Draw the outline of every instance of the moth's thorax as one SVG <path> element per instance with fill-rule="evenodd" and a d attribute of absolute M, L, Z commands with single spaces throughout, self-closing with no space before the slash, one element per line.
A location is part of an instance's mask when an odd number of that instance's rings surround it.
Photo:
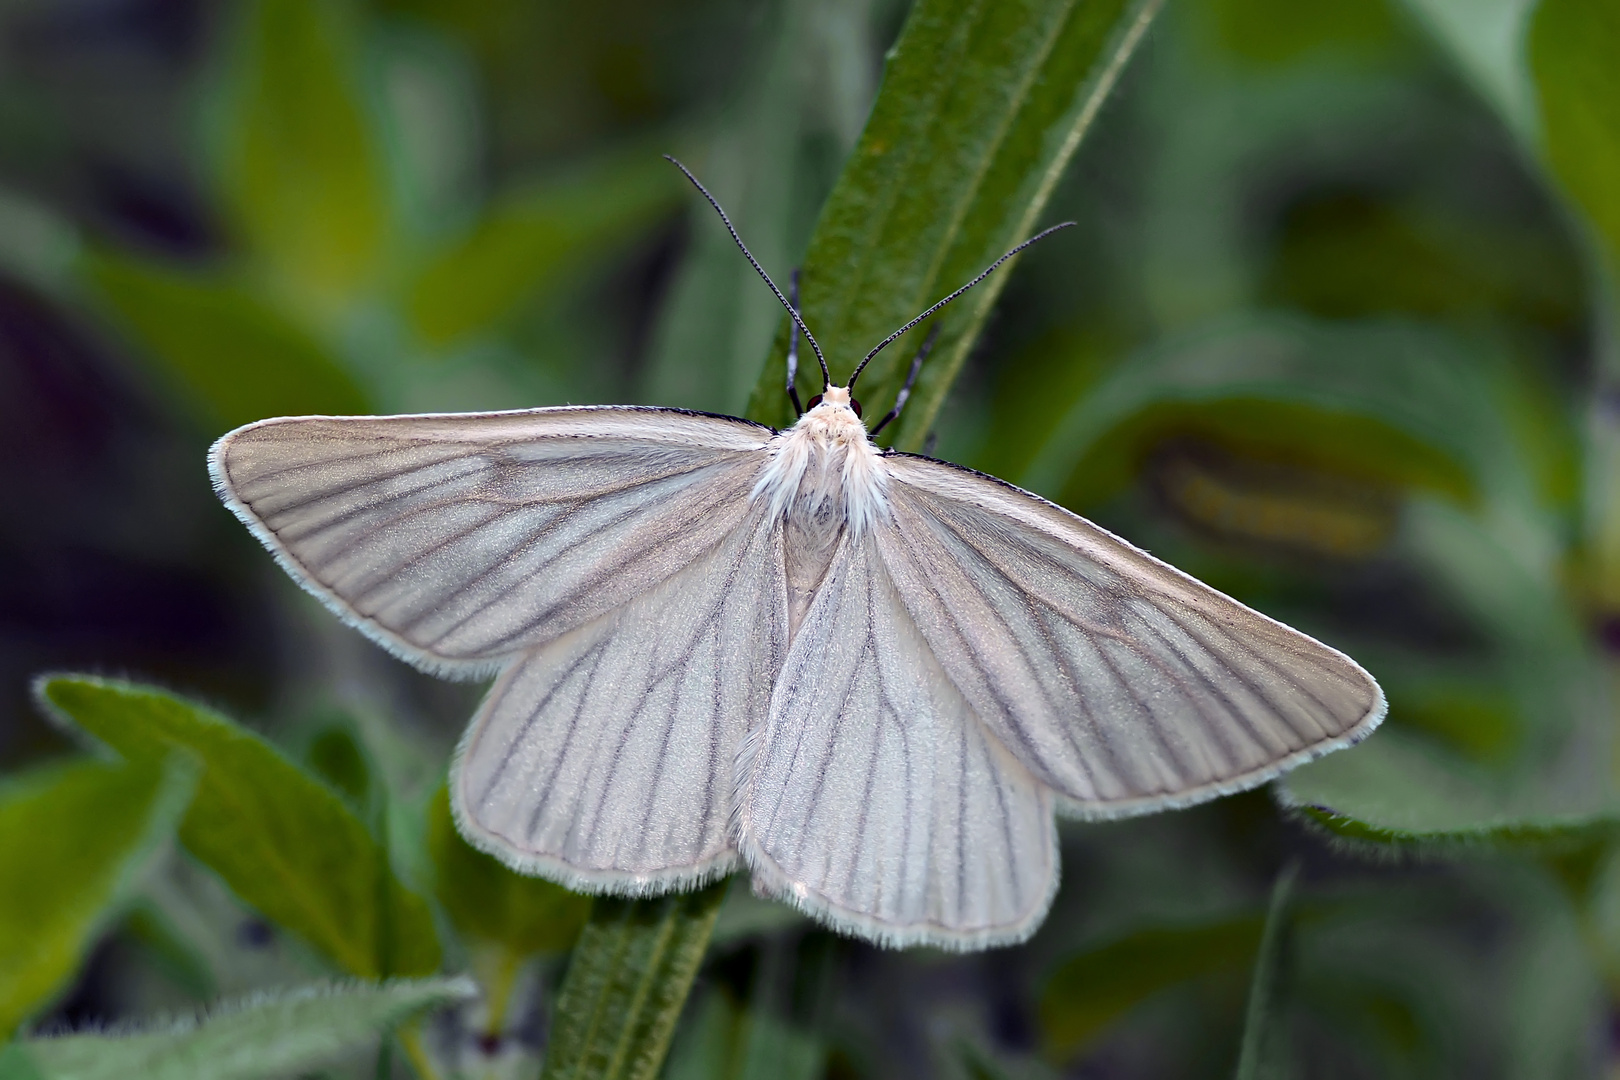
<path fill-rule="evenodd" d="M 804 414 L 792 428 L 775 436 L 767 448 L 770 457 L 754 489 L 753 498 L 767 500 L 770 514 L 782 521 L 786 578 L 789 596 L 789 635 L 794 636 L 826 573 L 839 540 L 847 531 L 855 540 L 888 511 L 886 465 L 851 406 L 848 389 L 835 387 L 825 390 L 821 402 Z"/>
<path fill-rule="evenodd" d="M 756 485 L 752 497 L 769 499 L 771 513 L 806 528 L 822 522 L 839 530 L 846 524 L 857 536 L 888 512 L 886 494 L 887 472 L 878 449 L 870 440 L 863 422 L 852 409 L 847 388 L 829 387 L 816 406 L 805 413 L 794 426 L 773 438 L 769 446 L 770 459 Z"/>

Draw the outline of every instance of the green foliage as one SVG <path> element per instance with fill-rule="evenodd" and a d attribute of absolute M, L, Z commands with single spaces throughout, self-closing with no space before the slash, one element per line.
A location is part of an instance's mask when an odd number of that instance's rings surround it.
<path fill-rule="evenodd" d="M 121 765 L 91 761 L 45 767 L 7 780 L 0 788 L 0 855 L 6 871 L 0 877 L 0 1040 L 42 1007 L 74 972 L 111 911 L 128 895 L 156 848 L 171 835 L 191 793 L 195 772 L 180 754 Z"/>
<path fill-rule="evenodd" d="M 1227 919 L 1184 926 L 1156 927 L 1142 930 L 1070 957 L 1052 973 L 1042 992 L 1040 1016 L 1047 1052 L 1057 1058 L 1067 1057 L 1132 1009 L 1162 991 L 1199 977 L 1237 970 L 1254 957 L 1260 945 L 1265 917 L 1247 913 Z"/>
<path fill-rule="evenodd" d="M 1542 0 L 1536 6 L 1528 44 L 1529 57 L 1536 84 L 1547 160 L 1605 246 L 1612 273 L 1620 264 L 1620 74 L 1613 61 L 1620 44 L 1620 10 L 1603 0 Z"/>
<path fill-rule="evenodd" d="M 1375 55 L 1397 38 L 1393 14 L 1382 0 L 1325 0 L 1312 4 L 1296 4 L 1281 0 L 1260 0 L 1251 3 L 1240 0 L 1216 0 L 1208 5 L 1220 42 L 1236 57 L 1261 66 L 1281 65 L 1296 62 L 1319 50 L 1367 51 Z"/>
<path fill-rule="evenodd" d="M 430 345 L 441 346 L 490 327 L 533 293 L 553 283 L 565 271 L 602 254 L 664 214 L 684 192 L 676 183 L 680 176 L 654 154 L 645 153 L 603 164 L 578 176 L 501 197 L 466 237 L 435 255 L 412 285 L 406 303 L 417 331 Z"/>
<path fill-rule="evenodd" d="M 1271 1075 L 1286 1076 L 1291 1071 L 1285 1063 L 1288 1055 L 1277 1030 L 1276 1016 L 1284 970 L 1292 900 L 1299 867 L 1291 865 L 1282 872 L 1275 884 L 1254 964 L 1236 1073 L 1236 1080 L 1256 1080 Z"/>
<path fill-rule="evenodd" d="M 345 972 L 364 977 L 431 973 L 439 967 L 439 949 L 428 906 L 394 877 L 387 854 L 337 794 L 284 757 L 261 738 L 206 709 L 151 688 L 85 677 L 59 676 L 40 681 L 38 696 L 64 722 L 136 761 L 152 761 L 181 748 L 195 755 L 204 766 L 197 793 L 180 827 L 180 839 L 194 855 L 215 871 L 241 898 L 314 946 Z"/>
<path fill-rule="evenodd" d="M 82 271 L 148 352 L 191 399 L 209 425 L 225 429 L 269 415 L 314 413 L 348 415 L 368 412 L 366 397 L 349 374 L 314 336 L 281 314 L 252 291 L 208 277 L 142 262 L 112 253 L 93 253 L 84 259 Z"/>
<path fill-rule="evenodd" d="M 598 899 L 576 948 L 559 995 L 543 1076 L 547 1080 L 650 1080 L 660 1069 L 687 995 L 705 951 L 725 890 L 724 882 L 700 890 L 651 900 Z"/>
<path fill-rule="evenodd" d="M 923 0 L 913 10 L 887 62 L 882 89 L 855 149 L 822 211 L 803 266 L 802 311 L 825 353 L 835 381 L 845 381 L 862 356 L 890 332 L 969 279 L 1032 232 L 1061 173 L 1158 7 L 1158 3 L 1099 2 Z M 905 449 L 919 448 L 1007 278 L 1005 269 L 941 314 L 942 332 L 894 439 Z M 786 321 L 749 406 L 750 417 L 781 426 L 791 419 L 783 394 L 787 333 Z M 881 354 L 860 384 L 860 395 L 874 402 L 894 400 L 919 339 Z M 801 398 L 820 392 L 819 373 L 806 355 L 800 361 Z"/>
<path fill-rule="evenodd" d="M 1435 490 L 1465 500 L 1485 497 L 1488 487 L 1527 482 L 1489 382 L 1479 376 L 1479 359 L 1441 331 L 1393 322 L 1349 327 L 1262 315 L 1236 318 L 1174 337 L 1131 359 L 1082 394 L 1045 437 L 1020 478 L 1035 490 L 1064 491 L 1079 505 L 1099 503 L 1136 477 L 1146 448 L 1163 443 L 1169 434 L 1211 439 L 1252 454 L 1279 456 L 1392 487 Z"/>
<path fill-rule="evenodd" d="M 437 896 L 457 930 L 473 941 L 494 944 L 517 957 L 567 951 L 579 936 L 591 911 L 591 900 L 543 879 L 521 876 L 466 842 L 455 829 L 446 788 L 440 787 L 429 804 L 427 843 L 436 870 Z"/>
<path fill-rule="evenodd" d="M 373 1040 L 382 1032 L 426 1010 L 463 1001 L 475 995 L 476 989 L 468 979 L 395 980 L 383 983 L 315 986 L 280 994 L 260 995 L 239 1003 L 216 1007 L 204 1016 L 168 1027 L 113 1035 L 85 1034 L 32 1039 L 19 1045 L 43 1080 L 118 1080 L 134 1076 L 159 1080 L 249 1080 L 289 1076 L 325 1064 L 337 1055 Z"/>
<path fill-rule="evenodd" d="M 352 30 L 341 7 L 312 0 L 256 0 L 246 5 L 245 33 L 225 116 L 219 121 L 221 195 L 243 243 L 261 259 L 277 290 L 317 317 L 332 314 L 364 287 L 376 270 L 388 231 L 389 201 L 373 126 L 365 115 L 353 62 Z"/>

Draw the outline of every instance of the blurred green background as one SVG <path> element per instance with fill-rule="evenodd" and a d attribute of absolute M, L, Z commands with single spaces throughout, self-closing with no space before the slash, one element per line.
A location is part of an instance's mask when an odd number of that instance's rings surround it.
<path fill-rule="evenodd" d="M 1620 638 L 1620 292 L 1620 3 L 1591 0 L 1168 0 L 1038 216 L 1079 225 L 1023 255 L 975 339 L 975 322 L 894 438 L 1056 499 L 1231 594 L 1352 654 L 1381 680 L 1391 711 L 1378 735 L 1264 790 L 1130 822 L 1062 825 L 1064 886 L 1031 944 L 972 956 L 885 952 L 837 937 L 732 883 L 683 1008 L 662 1076 L 696 1077 L 1620 1077 L 1620 878 L 1611 684 Z M 869 114 L 906 0 L 401 0 L 343 3 L 308 0 L 6 0 L 0 11 L 0 1036 L 135 1023 L 326 976 L 420 976 L 383 995 L 281 1000 L 255 1066 L 164 1075 L 538 1076 L 585 901 L 505 873 L 456 839 L 440 793 L 444 767 L 480 690 L 418 675 L 344 628 L 293 586 L 211 494 L 202 457 L 225 429 L 266 416 L 643 403 L 785 417 L 784 402 L 750 397 L 783 333 L 781 310 L 662 153 L 676 153 L 710 186 L 773 275 L 798 265 Z M 66 723 L 52 726 L 31 687 L 51 670 L 164 686 L 180 699 L 103 680 L 59 680 L 40 691 Z M 886 409 L 897 376 L 874 370 L 866 410 Z M 230 823 L 254 813 L 277 824 L 253 838 Z M 110 1076 L 134 1060 L 85 1049 Z"/>

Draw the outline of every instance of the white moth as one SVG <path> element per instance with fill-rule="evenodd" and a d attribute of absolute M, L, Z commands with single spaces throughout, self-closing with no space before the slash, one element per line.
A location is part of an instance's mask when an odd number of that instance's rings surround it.
<path fill-rule="evenodd" d="M 971 949 L 1023 941 L 1043 919 L 1059 880 L 1054 811 L 1091 819 L 1146 813 L 1248 788 L 1369 734 L 1386 711 L 1379 685 L 1350 658 L 1217 592 L 1059 506 L 988 476 L 874 444 L 846 387 L 826 390 L 786 432 L 730 417 L 644 407 L 566 407 L 477 414 L 276 418 L 240 427 L 215 443 L 208 462 L 218 493 L 299 583 L 380 645 L 418 667 L 451 678 L 500 673 L 461 742 L 451 771 L 451 806 L 467 839 L 513 867 L 591 893 L 652 894 L 695 886 L 746 865 L 759 891 L 784 899 L 835 928 L 885 944 Z"/>

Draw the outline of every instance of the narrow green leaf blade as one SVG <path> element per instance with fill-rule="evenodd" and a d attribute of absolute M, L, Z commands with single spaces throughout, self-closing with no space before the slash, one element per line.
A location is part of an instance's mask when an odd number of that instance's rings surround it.
<path fill-rule="evenodd" d="M 375 136 L 366 116 L 357 82 L 357 49 L 341 6 L 309 0 L 259 0 L 248 8 L 235 85 L 223 125 L 221 180 L 228 211 L 249 252 L 267 265 L 281 289 L 315 315 L 332 313 L 354 297 L 374 270 L 387 235 L 389 198 Z"/>
<path fill-rule="evenodd" d="M 139 762 L 182 748 L 200 757 L 204 767 L 197 794 L 180 827 L 180 838 L 193 855 L 213 869 L 244 901 L 320 950 L 344 971 L 363 977 L 428 974 L 439 968 L 439 946 L 427 903 L 395 879 L 386 853 L 340 797 L 256 735 L 206 709 L 153 688 L 80 676 L 57 676 L 41 680 L 36 692 L 53 715 Z"/>
<path fill-rule="evenodd" d="M 893 51 L 867 127 L 821 215 L 806 257 L 803 282 L 803 314 L 826 352 L 835 381 L 847 379 L 857 361 L 887 334 L 969 279 L 1033 231 L 1057 179 L 1160 5 L 1156 0 L 924 0 L 913 9 Z M 942 333 L 894 438 L 897 446 L 920 447 L 1007 276 L 1005 268 L 942 313 Z M 786 322 L 750 404 L 749 416 L 780 426 L 792 420 L 782 387 L 787 339 Z M 895 344 L 861 377 L 861 396 L 886 408 L 899 387 L 915 345 Z M 805 394 L 819 391 L 819 372 L 800 361 Z"/>
<path fill-rule="evenodd" d="M 1240 970 L 1257 953 L 1265 921 L 1256 913 L 1190 926 L 1160 927 L 1140 931 L 1075 956 L 1058 967 L 1042 990 L 1038 1011 L 1047 1054 L 1058 1059 L 1066 1058 L 1134 1007 L 1167 988 L 1213 972 Z"/>
<path fill-rule="evenodd" d="M 565 951 L 577 940 L 591 912 L 591 899 L 544 879 L 519 875 L 491 856 L 470 846 L 456 830 L 450 809 L 447 788 L 441 787 L 430 802 L 427 832 L 428 847 L 435 866 L 438 896 L 456 929 L 474 940 L 498 945 L 516 957 Z"/>
<path fill-rule="evenodd" d="M 333 356 L 312 336 L 248 291 L 221 282 L 218 278 L 190 273 L 104 252 L 94 252 L 81 259 L 79 270 L 124 326 L 209 422 L 224 429 L 273 415 L 308 414 L 348 415 L 369 412 L 365 395 Z"/>
<path fill-rule="evenodd" d="M 199 1020 L 177 1024 L 169 1029 L 122 1035 L 77 1035 L 29 1040 L 22 1044 L 45 1080 L 120 1080 L 136 1076 L 151 1080 L 250 1080 L 299 1074 L 425 1010 L 459 1002 L 477 995 L 475 986 L 465 978 L 400 980 L 379 984 L 315 986 L 219 1008 Z"/>
<path fill-rule="evenodd" d="M 159 844 L 171 835 L 194 789 L 196 769 L 173 758 L 124 764 L 88 760 L 42 769 L 8 779 L 0 789 L 0 974 L 0 1039 L 48 1001 L 74 972 L 109 912 L 121 901 Z"/>
<path fill-rule="evenodd" d="M 1260 1080 L 1269 1075 L 1289 1075 L 1277 1067 L 1283 1051 L 1281 1034 L 1277 1030 L 1276 1016 L 1279 997 L 1279 984 L 1284 963 L 1285 937 L 1290 920 L 1293 891 L 1298 874 L 1298 865 L 1290 864 L 1279 876 L 1274 886 L 1264 930 L 1255 962 L 1236 1074 L 1237 1080 Z"/>
<path fill-rule="evenodd" d="M 574 953 L 557 1002 L 542 1080 L 651 1080 L 661 1066 L 678 1018 L 706 948 L 726 887 L 722 881 L 699 891 L 643 900 L 599 898 Z"/>

